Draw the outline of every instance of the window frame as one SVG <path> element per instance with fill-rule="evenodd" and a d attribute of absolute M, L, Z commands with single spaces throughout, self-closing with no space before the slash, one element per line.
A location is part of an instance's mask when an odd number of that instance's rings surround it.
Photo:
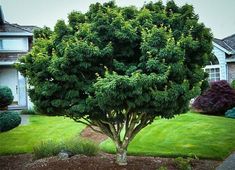
<path fill-rule="evenodd" d="M 221 76 L 220 69 L 220 65 L 208 65 L 204 68 L 202 69 L 209 74 L 208 81 L 211 82 L 218 81 L 222 78 L 219 77 Z"/>

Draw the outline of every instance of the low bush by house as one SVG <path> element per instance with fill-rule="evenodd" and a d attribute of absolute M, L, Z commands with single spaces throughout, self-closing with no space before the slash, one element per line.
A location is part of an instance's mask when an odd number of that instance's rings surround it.
<path fill-rule="evenodd" d="M 235 89 L 232 88 L 227 81 L 223 80 L 219 81 L 218 81 L 211 83 L 210 88 L 203 93 L 203 94 L 196 98 L 197 99 L 193 102 L 192 107 L 196 110 L 207 114 L 216 115 L 224 115 L 224 114 L 227 110 L 232 108 L 235 107 Z"/>
<path fill-rule="evenodd" d="M 235 88 L 235 81 L 234 79 L 231 83 L 231 86 L 234 90 Z"/>
<path fill-rule="evenodd" d="M 48 141 L 44 141 L 42 142 L 38 145 L 33 148 L 33 152 L 35 156 L 36 159 L 47 157 L 54 156 L 58 155 L 60 152 L 65 152 L 69 154 L 70 155 L 82 154 L 84 155 L 91 156 L 95 155 L 99 152 L 99 148 L 92 142 L 87 140 L 81 139 L 73 139 L 71 140 L 64 141 L 62 142 Z"/>
<path fill-rule="evenodd" d="M 225 115 L 226 117 L 233 118 L 235 119 L 235 107 L 231 109 L 226 112 Z"/>
<path fill-rule="evenodd" d="M 20 114 L 27 115 L 35 115 L 38 113 L 33 109 L 25 109 L 21 111 Z"/>
<path fill-rule="evenodd" d="M 4 112 L 0 112 L 0 132 L 4 132 L 12 129 L 16 127 L 21 123 L 21 119 L 20 115 L 16 112 L 12 112 L 6 111 Z"/>
<path fill-rule="evenodd" d="M 181 157 L 177 157 L 179 158 L 174 159 L 174 163 L 176 167 L 180 170 L 191 170 L 192 168 L 190 163 L 191 159 L 192 158 L 188 158 L 186 159 Z"/>
<path fill-rule="evenodd" d="M 0 86 L 0 109 L 4 109 L 5 108 L 13 102 L 13 97 L 14 99 L 12 92 L 10 88 L 6 86 Z"/>

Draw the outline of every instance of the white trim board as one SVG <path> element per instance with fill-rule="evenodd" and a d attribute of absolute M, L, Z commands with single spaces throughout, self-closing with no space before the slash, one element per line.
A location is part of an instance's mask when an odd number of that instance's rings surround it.
<path fill-rule="evenodd" d="M 0 32 L 0 36 L 33 36 L 33 33 L 25 32 Z"/>
<path fill-rule="evenodd" d="M 16 63 L 15 61 L 10 61 L 6 62 L 0 62 L 0 65 L 12 65 Z"/>

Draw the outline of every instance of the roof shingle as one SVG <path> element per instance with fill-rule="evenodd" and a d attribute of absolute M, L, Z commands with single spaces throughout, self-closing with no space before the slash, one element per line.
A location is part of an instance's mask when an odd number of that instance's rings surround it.
<path fill-rule="evenodd" d="M 231 52 L 235 52 L 235 34 L 232 35 L 221 40 L 216 38 L 213 39 L 214 42 L 224 48 L 228 51 Z"/>

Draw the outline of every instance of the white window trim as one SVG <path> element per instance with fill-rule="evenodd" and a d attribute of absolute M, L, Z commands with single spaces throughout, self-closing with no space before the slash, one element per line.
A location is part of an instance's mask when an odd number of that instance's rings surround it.
<path fill-rule="evenodd" d="M 219 68 L 220 68 L 220 65 L 206 65 L 203 69 L 205 70 L 206 69 Z"/>

